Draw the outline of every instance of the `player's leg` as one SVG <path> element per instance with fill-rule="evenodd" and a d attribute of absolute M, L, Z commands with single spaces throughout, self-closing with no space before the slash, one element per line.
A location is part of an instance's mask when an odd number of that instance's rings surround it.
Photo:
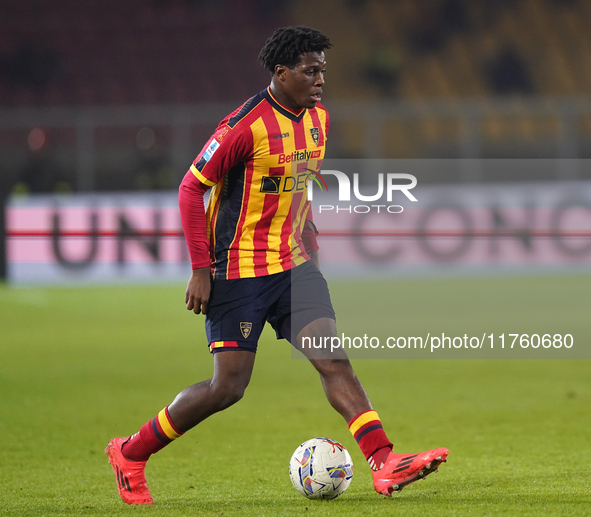
<path fill-rule="evenodd" d="M 319 373 L 327 399 L 334 409 L 338 411 L 349 424 L 350 429 L 355 429 L 363 422 L 363 427 L 355 437 L 361 449 L 372 468 L 379 468 L 392 450 L 392 443 L 388 440 L 377 414 L 372 408 L 370 401 L 361 383 L 354 372 L 344 349 L 340 348 L 309 346 L 311 341 L 317 345 L 337 336 L 335 316 L 326 281 L 320 272 L 312 263 L 309 262 L 292 270 L 290 290 L 286 308 L 280 304 L 278 312 L 287 311 L 286 317 L 281 318 L 280 334 L 286 338 L 309 359 Z M 304 338 L 309 338 L 308 346 L 304 346 Z"/>
<path fill-rule="evenodd" d="M 230 406 L 242 397 L 251 377 L 258 340 L 264 326 L 266 314 L 274 300 L 269 294 L 276 289 L 276 279 L 269 277 L 229 280 L 217 280 L 213 282 L 208 312 L 206 316 L 206 331 L 210 350 L 214 356 L 214 373 L 211 379 L 192 385 L 181 392 L 174 401 L 143 426 L 139 432 L 129 438 L 117 438 L 111 441 L 106 450 L 118 480 L 119 492 L 122 498 L 130 504 L 150 504 L 152 500 L 145 483 L 144 468 L 148 458 L 209 416 Z"/>
<path fill-rule="evenodd" d="M 180 393 L 169 406 L 168 410 L 172 420 L 181 432 L 185 432 L 216 412 L 223 410 L 237 402 L 242 398 L 250 380 L 254 364 L 256 354 L 250 351 L 225 349 L 214 354 L 214 373 L 212 378 L 188 387 Z"/>
<path fill-rule="evenodd" d="M 116 475 L 119 492 L 123 500 L 129 504 L 152 504 L 153 501 L 146 483 L 144 471 L 148 458 L 209 416 L 228 407 L 241 399 L 250 380 L 256 353 L 244 350 L 225 350 L 214 354 L 214 370 L 213 377 L 205 381 L 190 386 L 177 395 L 173 402 L 140 428 L 139 432 L 128 438 L 116 438 L 110 441 L 105 451 Z"/>
<path fill-rule="evenodd" d="M 228 407 L 241 399 L 250 380 L 254 364 L 256 353 L 242 350 L 237 351 L 227 350 L 214 354 L 214 377 L 188 387 L 178 394 L 172 403 L 164 409 L 154 418 L 146 423 L 139 431 L 123 444 L 122 449 L 123 455 L 128 459 L 134 461 L 144 461 L 203 420 L 211 415 Z"/>
<path fill-rule="evenodd" d="M 373 410 L 368 397 L 361 383 L 355 374 L 343 348 L 332 350 L 331 346 L 318 348 L 309 345 L 331 343 L 333 338 L 338 337 L 333 309 L 326 282 L 322 275 L 310 262 L 292 270 L 291 296 L 289 316 L 282 320 L 281 332 L 295 347 L 306 355 L 319 373 L 328 401 L 347 421 L 350 430 L 373 471 L 374 486 L 378 492 L 387 495 L 434 471 L 447 456 L 447 449 L 437 449 L 413 455 L 403 455 L 392 453 L 392 445 L 385 432 L 377 412 Z M 306 337 L 308 346 L 303 346 Z"/>
<path fill-rule="evenodd" d="M 327 398 L 332 407 L 342 415 L 345 420 L 349 421 L 358 414 L 372 409 L 370 401 L 361 383 L 356 375 L 346 354 L 342 349 L 336 349 L 332 353 L 328 350 L 305 349 L 301 346 L 303 336 L 315 338 L 333 336 L 337 335 L 335 319 L 327 317 L 314 320 L 301 330 L 297 337 L 298 349 L 306 355 L 318 372 Z"/>
<path fill-rule="evenodd" d="M 301 346 L 304 337 L 313 338 L 317 344 L 321 338 L 337 336 L 336 324 L 334 318 L 324 317 L 312 321 L 297 333 L 296 341 L 298 349 L 303 352 L 318 372 L 327 398 L 332 407 L 343 416 L 372 469 L 379 469 L 386 460 L 392 449 L 392 444 L 385 433 L 378 415 L 373 409 L 371 403 L 346 354 L 343 349 L 315 349 Z M 284 322 L 284 327 L 291 325 L 291 317 Z M 289 330 L 284 328 L 285 333 Z"/>
<path fill-rule="evenodd" d="M 447 460 L 448 450 L 444 448 L 435 449 L 416 454 L 397 454 L 392 451 L 392 445 L 385 433 L 378 415 L 372 408 L 371 404 L 344 351 L 340 348 L 331 353 L 322 348 L 320 354 L 302 347 L 303 337 L 316 338 L 317 344 L 320 338 L 337 336 L 335 320 L 328 318 L 319 318 L 306 325 L 297 335 L 298 348 L 305 353 L 319 373 L 328 401 L 347 421 L 351 432 L 366 458 L 372 470 L 375 490 L 382 494 L 390 496 L 394 490 L 400 490 L 409 484 L 419 479 L 423 479 L 429 474 L 436 471 L 441 463 Z"/>

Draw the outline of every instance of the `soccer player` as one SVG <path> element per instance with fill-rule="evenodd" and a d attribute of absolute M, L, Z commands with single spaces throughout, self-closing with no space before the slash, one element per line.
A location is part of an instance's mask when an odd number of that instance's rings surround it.
<path fill-rule="evenodd" d="M 332 46 L 328 38 L 316 30 L 299 26 L 279 29 L 266 41 L 258 59 L 271 74 L 271 85 L 244 103 L 222 121 L 191 166 L 180 186 L 179 201 L 183 228 L 190 254 L 193 271 L 186 288 L 186 309 L 206 314 L 206 332 L 214 366 L 213 377 L 182 390 L 174 400 L 132 436 L 112 439 L 106 449 L 122 499 L 129 504 L 153 504 L 143 472 L 149 457 L 213 414 L 240 401 L 249 382 L 255 361 L 258 340 L 266 320 L 278 334 L 301 350 L 302 337 L 320 338 L 337 336 L 335 317 L 326 282 L 319 270 L 316 235 L 306 191 L 308 178 L 319 170 L 324 155 L 330 119 L 321 101 L 326 62 L 324 51 Z M 395 454 L 378 417 L 346 356 L 316 357 L 307 351 L 308 358 L 319 373 L 328 402 L 342 415 L 372 469 L 375 490 L 387 496 L 434 471 L 445 461 L 449 451 L 443 447 L 417 454 Z M 202 196 L 211 188 L 207 211 Z"/>

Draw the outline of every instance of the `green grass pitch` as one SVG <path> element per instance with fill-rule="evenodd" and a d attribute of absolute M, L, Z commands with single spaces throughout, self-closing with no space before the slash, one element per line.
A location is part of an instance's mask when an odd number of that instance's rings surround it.
<path fill-rule="evenodd" d="M 131 434 L 169 402 L 185 386 L 211 376 L 212 360 L 206 349 L 202 318 L 183 309 L 184 286 L 180 285 L 73 288 L 0 288 L 0 515 L 225 515 L 335 515 L 485 515 L 591 515 L 591 363 L 585 360 L 357 360 L 353 363 L 398 452 L 414 452 L 444 445 L 450 449 L 449 461 L 436 473 L 387 499 L 373 492 L 369 469 L 342 419 L 326 403 L 317 375 L 306 361 L 292 360 L 288 345 L 267 331 L 262 339 L 252 381 L 242 402 L 210 419 L 149 460 L 146 475 L 156 503 L 153 507 L 128 507 L 118 498 L 113 475 L 102 450 L 112 436 Z M 557 332 L 574 334 L 576 342 L 589 344 L 589 299 L 591 276 L 572 276 L 432 279 L 330 284 L 341 328 L 360 321 L 376 332 L 421 335 L 437 329 L 460 333 Z M 324 435 L 341 441 L 351 452 L 356 472 L 349 490 L 337 501 L 319 502 L 305 500 L 292 487 L 286 470 L 291 453 L 303 440 Z"/>

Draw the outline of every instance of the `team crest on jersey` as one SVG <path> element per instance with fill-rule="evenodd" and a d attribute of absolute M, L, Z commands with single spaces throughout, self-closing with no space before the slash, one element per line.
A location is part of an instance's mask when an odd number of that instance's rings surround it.
<path fill-rule="evenodd" d="M 240 322 L 240 327 L 243 337 L 247 339 L 250 334 L 252 329 L 252 323 L 250 322 Z"/>
<path fill-rule="evenodd" d="M 316 145 L 318 145 L 319 141 L 319 128 L 317 127 L 313 127 L 311 128 L 310 129 L 310 133 L 313 140 Z"/>

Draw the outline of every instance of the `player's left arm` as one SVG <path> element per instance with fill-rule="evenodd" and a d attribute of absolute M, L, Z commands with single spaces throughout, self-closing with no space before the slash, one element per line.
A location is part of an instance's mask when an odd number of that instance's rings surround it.
<path fill-rule="evenodd" d="M 306 214 L 306 217 L 302 231 L 302 242 L 305 250 L 309 257 L 320 271 L 318 252 L 319 248 L 317 240 L 318 231 L 313 221 L 312 214 L 311 205 Z"/>
<path fill-rule="evenodd" d="M 312 207 L 310 206 L 306 214 L 306 218 L 302 232 L 302 241 L 306 252 L 319 271 L 320 270 L 319 259 L 319 246 L 317 242 L 318 230 L 313 221 L 312 211 Z M 330 123 L 328 111 L 323 107 L 325 115 L 324 134 L 325 146 Z M 320 169 L 322 161 L 318 162 L 318 169 Z"/>
<path fill-rule="evenodd" d="M 318 270 L 320 270 L 319 259 L 318 250 L 308 253 L 312 262 L 314 263 Z"/>

